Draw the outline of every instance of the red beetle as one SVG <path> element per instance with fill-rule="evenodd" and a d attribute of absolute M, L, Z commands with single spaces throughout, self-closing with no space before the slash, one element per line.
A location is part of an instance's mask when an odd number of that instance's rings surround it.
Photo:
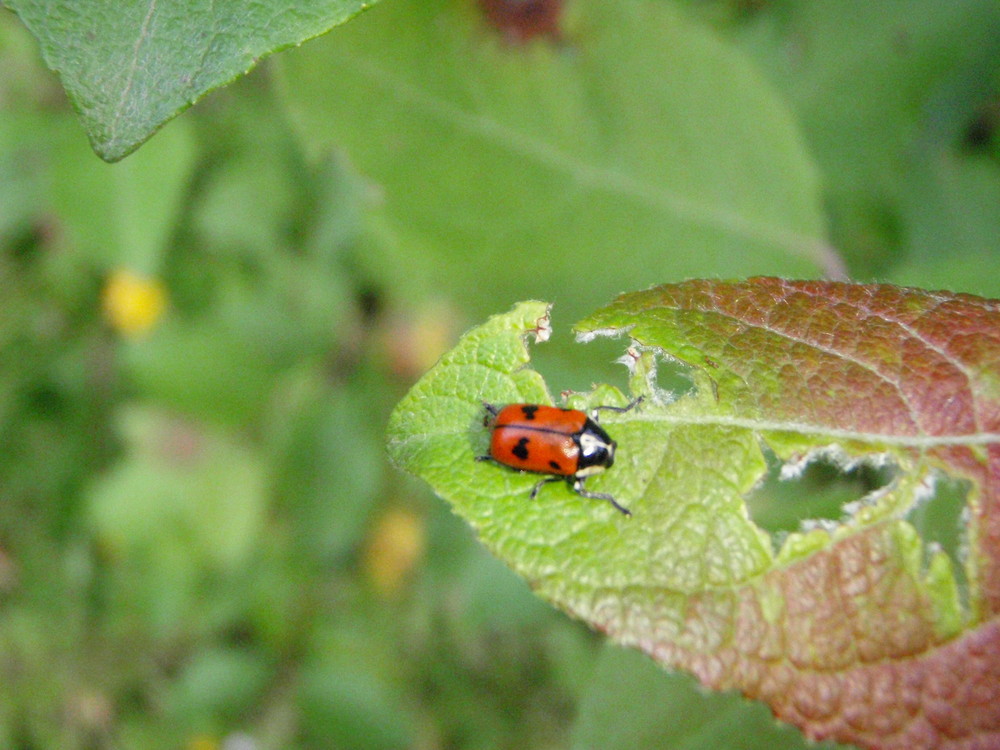
<path fill-rule="evenodd" d="M 587 498 L 605 500 L 627 517 L 631 512 L 619 504 L 610 494 L 586 491 L 583 486 L 586 478 L 610 468 L 614 462 L 616 443 L 597 422 L 599 410 L 627 412 L 641 401 L 641 396 L 626 407 L 601 406 L 594 409 L 589 417 L 584 411 L 533 404 L 511 404 L 499 409 L 491 404 L 483 403 L 489 413 L 484 423 L 492 429 L 489 455 L 476 457 L 479 461 L 487 460 L 522 471 L 552 475 L 536 483 L 530 495 L 533 500 L 544 483 L 565 480 L 577 494 Z"/>

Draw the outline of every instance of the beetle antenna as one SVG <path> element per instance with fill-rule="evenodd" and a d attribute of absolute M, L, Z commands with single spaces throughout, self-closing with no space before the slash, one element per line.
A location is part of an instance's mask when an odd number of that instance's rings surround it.
<path fill-rule="evenodd" d="M 597 421 L 599 411 L 603 410 L 612 411 L 616 413 L 625 413 L 631 410 L 644 400 L 644 396 L 640 395 L 627 405 L 623 407 L 611 406 L 598 406 L 593 409 L 591 413 L 591 418 Z"/>

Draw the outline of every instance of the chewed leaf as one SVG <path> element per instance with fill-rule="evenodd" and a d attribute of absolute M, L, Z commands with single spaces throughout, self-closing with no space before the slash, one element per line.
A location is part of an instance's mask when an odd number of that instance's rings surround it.
<path fill-rule="evenodd" d="M 1000 303 L 971 297 L 891 287 L 756 279 L 745 282 L 690 282 L 623 296 L 579 325 L 580 336 L 628 335 L 633 387 L 646 397 L 638 409 L 603 420 L 619 447 L 615 466 L 592 479 L 593 490 L 611 493 L 634 514 L 628 519 L 607 505 L 578 497 L 559 482 L 529 502 L 527 495 L 537 478 L 473 460 L 488 447 L 481 402 L 550 401 L 544 384 L 528 365 L 525 335 L 544 327 L 545 305 L 528 302 L 472 331 L 398 405 L 389 428 L 390 451 L 398 464 L 424 478 L 473 525 L 486 545 L 531 582 L 542 596 L 623 644 L 636 646 L 666 665 L 686 669 L 715 689 L 735 688 L 769 703 L 776 715 L 812 736 L 877 748 L 986 746 L 1000 742 L 1000 524 L 997 511 L 1000 464 Z M 889 482 L 845 509 L 845 517 L 774 539 L 748 516 L 746 498 L 768 472 L 768 457 L 785 462 L 788 477 L 819 456 L 846 466 L 862 461 L 891 467 Z M 956 561 L 919 535 L 907 516 L 920 503 L 934 503 L 934 487 L 943 477 L 968 484 L 963 579 L 956 579 Z M 655 386 L 655 362 L 666 359 L 685 366 L 695 387 L 680 397 L 660 392 Z M 579 398 L 579 406 L 627 402 L 626 397 L 605 386 Z"/>

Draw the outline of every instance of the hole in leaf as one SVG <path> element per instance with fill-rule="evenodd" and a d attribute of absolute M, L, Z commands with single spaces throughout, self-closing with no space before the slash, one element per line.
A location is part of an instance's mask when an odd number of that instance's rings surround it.
<path fill-rule="evenodd" d="M 670 394 L 673 400 L 678 400 L 698 390 L 691 376 L 692 368 L 680 362 L 671 361 L 660 358 L 657 362 L 657 368 L 655 382 L 657 389 L 662 392 Z"/>
<path fill-rule="evenodd" d="M 550 393 L 558 404 L 559 394 L 564 390 L 589 391 L 595 382 L 605 382 L 625 389 L 628 374 L 625 368 L 614 361 L 621 356 L 622 342 L 606 338 L 597 338 L 583 346 L 579 345 L 567 327 L 554 325 L 550 339 L 540 346 L 529 340 L 529 347 L 531 358 L 530 367 L 540 373 L 548 385 Z"/>
<path fill-rule="evenodd" d="M 841 521 L 848 512 L 845 508 L 849 503 L 862 501 L 872 493 L 889 485 L 895 476 L 895 467 L 880 460 L 858 461 L 847 467 L 833 456 L 816 455 L 790 478 L 782 478 L 782 471 L 787 465 L 768 448 L 763 446 L 768 468 L 767 476 L 747 497 L 746 502 L 752 521 L 771 534 L 801 530 L 803 521 L 820 520 Z"/>
<path fill-rule="evenodd" d="M 966 543 L 966 511 L 968 495 L 971 489 L 971 483 L 967 480 L 957 479 L 939 473 L 935 478 L 933 490 L 929 496 L 913 508 L 906 516 L 906 520 L 912 524 L 926 545 L 933 545 L 945 552 L 951 559 L 960 590 L 964 592 L 966 585 L 965 569 L 961 562 Z"/>

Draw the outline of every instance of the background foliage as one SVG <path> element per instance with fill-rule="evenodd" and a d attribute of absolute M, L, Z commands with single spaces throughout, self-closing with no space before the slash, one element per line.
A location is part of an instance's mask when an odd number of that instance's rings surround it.
<path fill-rule="evenodd" d="M 385 419 L 407 386 L 468 326 L 522 298 L 555 301 L 554 340 L 533 352 L 553 391 L 626 380 L 614 343 L 569 344 L 568 325 L 623 290 L 694 276 L 838 274 L 1000 296 L 995 268 L 1000 244 L 1000 13 L 992 2 L 775 3 L 644 0 L 567 2 L 553 30 L 529 41 L 469 0 L 386 0 L 321 38 L 276 56 L 175 119 L 119 165 L 103 164 L 87 144 L 101 128 L 66 102 L 82 102 L 64 66 L 59 81 L 41 63 L 51 44 L 26 1 L 0 12 L 0 289 L 0 745 L 7 747 L 463 747 L 637 747 L 802 747 L 799 736 L 735 695 L 702 696 L 687 677 L 663 674 L 633 654 L 602 648 L 599 638 L 536 600 L 425 488 L 387 468 L 382 448 Z M 761 501 L 793 528 L 804 515 L 828 515 L 864 490 L 865 477 L 816 478 L 818 505 L 791 513 Z M 328 29 L 348 11 L 261 46 L 254 57 Z M 952 512 L 936 522 L 941 539 L 955 534 Z M 250 65 L 245 61 L 205 85 L 219 85 Z"/>

